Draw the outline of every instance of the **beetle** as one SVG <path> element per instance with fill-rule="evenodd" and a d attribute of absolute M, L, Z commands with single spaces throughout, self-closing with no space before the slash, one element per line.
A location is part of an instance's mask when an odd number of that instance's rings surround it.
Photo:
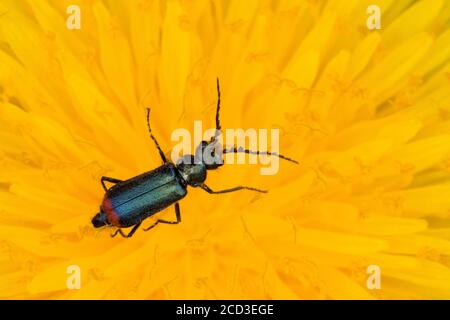
<path fill-rule="evenodd" d="M 187 187 L 199 187 L 211 194 L 219 194 L 233 192 L 240 190 L 248 190 L 264 193 L 268 191 L 246 186 L 237 186 L 229 189 L 214 191 L 205 184 L 208 170 L 213 170 L 223 165 L 222 153 L 242 153 L 273 156 L 298 164 L 297 161 L 277 153 L 266 151 L 253 151 L 239 147 L 235 147 L 221 149 L 220 145 L 216 143 L 218 137 L 221 133 L 221 127 L 219 118 L 221 101 L 219 79 L 217 79 L 217 90 L 216 125 L 214 136 L 208 141 L 202 141 L 198 146 L 194 155 L 189 154 L 181 157 L 175 164 L 167 160 L 157 140 L 153 135 L 150 124 L 150 109 L 147 107 L 147 125 L 150 137 L 153 141 L 163 163 L 160 167 L 126 180 L 121 180 L 105 176 L 101 177 L 101 183 L 105 191 L 105 194 L 98 213 L 92 218 L 92 223 L 95 228 L 106 226 L 113 226 L 119 228 L 110 236 L 115 237 L 118 233 L 123 237 L 131 237 L 145 219 L 174 204 L 176 220 L 172 221 L 159 219 L 151 225 L 143 230 L 148 231 L 159 223 L 170 224 L 177 224 L 181 222 L 181 215 L 179 201 L 187 195 Z M 209 151 L 216 161 L 208 161 L 201 156 Z M 126 235 L 121 228 L 133 227 L 130 232 Z M 107 188 L 105 182 L 113 183 L 113 187 Z"/>

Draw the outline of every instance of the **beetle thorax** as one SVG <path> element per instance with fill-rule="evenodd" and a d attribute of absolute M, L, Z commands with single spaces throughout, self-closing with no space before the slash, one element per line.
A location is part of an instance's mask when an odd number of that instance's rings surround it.
<path fill-rule="evenodd" d="M 190 185 L 194 187 L 201 185 L 206 179 L 207 173 L 207 169 L 204 163 L 194 161 L 194 156 L 190 155 L 184 155 L 177 164 L 177 168 L 181 175 L 184 180 Z"/>

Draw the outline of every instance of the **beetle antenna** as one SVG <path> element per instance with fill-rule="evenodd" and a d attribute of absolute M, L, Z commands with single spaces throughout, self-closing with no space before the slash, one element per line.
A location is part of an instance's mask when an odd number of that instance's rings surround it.
<path fill-rule="evenodd" d="M 216 128 L 214 137 L 212 138 L 210 142 L 211 142 L 215 141 L 218 136 L 219 136 L 221 132 L 220 133 L 221 128 L 219 115 L 220 113 L 221 94 L 220 91 L 219 78 L 216 78 L 217 93 L 218 97 L 217 99 L 216 118 Z"/>
<path fill-rule="evenodd" d="M 164 163 L 168 162 L 159 144 L 154 136 L 153 136 L 150 124 L 150 108 L 146 108 L 147 110 L 147 125 L 149 133 L 151 138 L 155 144 Z"/>
<path fill-rule="evenodd" d="M 299 162 L 295 160 L 290 158 L 274 152 L 264 151 L 254 151 L 242 148 L 242 147 L 236 148 L 238 147 L 232 147 L 228 149 L 223 149 L 223 153 L 244 153 L 258 155 L 264 155 L 275 156 L 288 161 L 292 162 L 296 164 L 299 164 Z"/>

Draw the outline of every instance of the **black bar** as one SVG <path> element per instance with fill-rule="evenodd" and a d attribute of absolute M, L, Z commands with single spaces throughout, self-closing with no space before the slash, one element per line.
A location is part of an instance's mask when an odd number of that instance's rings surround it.
<path fill-rule="evenodd" d="M 58 301 L 38 300 L 26 301 L 9 301 L 0 301 L 0 308 L 5 315 L 14 313 L 14 319 L 25 313 L 47 315 L 52 314 L 59 315 L 60 319 L 69 314 L 72 318 L 78 316 L 82 320 L 97 317 L 104 319 L 151 319 L 309 319 L 321 319 L 325 317 L 332 319 L 339 317 L 354 317 L 358 319 L 364 319 L 368 317 L 383 320 L 387 317 L 398 316 L 404 317 L 411 314 L 417 317 L 422 315 L 427 317 L 440 314 L 446 315 L 450 306 L 450 301 L 327 301 L 247 300 L 204 300 L 126 301 L 107 300 L 103 301 Z"/>

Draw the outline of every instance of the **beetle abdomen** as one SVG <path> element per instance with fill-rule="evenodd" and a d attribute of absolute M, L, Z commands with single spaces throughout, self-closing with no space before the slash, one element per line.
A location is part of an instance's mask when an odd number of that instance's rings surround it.
<path fill-rule="evenodd" d="M 148 217 L 158 212 L 183 198 L 187 192 L 186 187 L 184 182 L 177 172 L 174 164 L 168 163 L 156 169 L 125 181 L 118 183 L 106 192 L 102 205 L 102 208 L 105 213 L 110 224 L 120 227 L 128 227 L 136 224 Z"/>

